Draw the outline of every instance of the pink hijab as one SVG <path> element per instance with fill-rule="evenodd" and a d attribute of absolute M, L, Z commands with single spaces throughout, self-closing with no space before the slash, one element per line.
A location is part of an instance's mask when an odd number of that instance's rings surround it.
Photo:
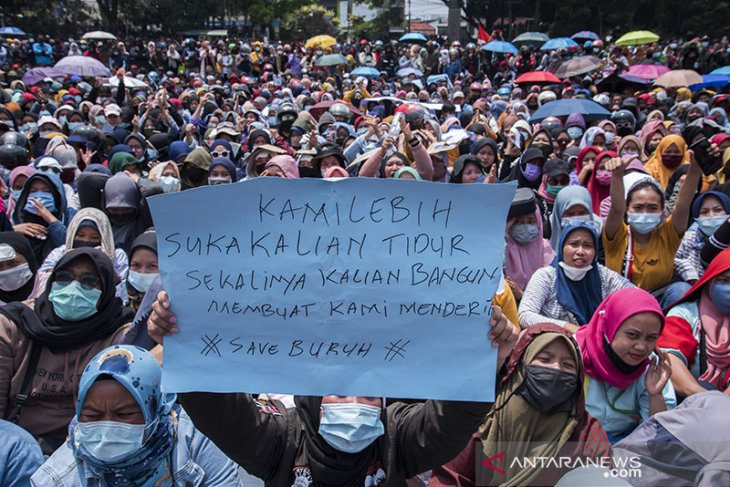
<path fill-rule="evenodd" d="M 588 324 L 579 328 L 575 336 L 581 351 L 586 373 L 591 377 L 623 390 L 629 386 L 641 376 L 650 362 L 647 358 L 644 365 L 628 375 L 621 372 L 604 350 L 603 336 L 607 337 L 608 343 L 612 342 L 618 330 L 625 320 L 637 314 L 645 312 L 652 312 L 660 316 L 663 329 L 665 319 L 657 300 L 648 292 L 638 288 L 624 288 L 611 293 L 599 306 Z"/>
<path fill-rule="evenodd" d="M 10 172 L 8 189 L 11 190 L 17 178 L 22 175 L 29 178 L 37 172 L 36 169 L 30 166 L 20 166 L 15 168 Z M 11 216 L 15 207 L 15 201 L 11 196 L 8 200 L 8 206 L 5 213 Z"/>
<path fill-rule="evenodd" d="M 509 232 L 511 225 L 508 221 L 506 235 L 505 276 L 515 282 L 520 288 L 524 290 L 532 275 L 539 269 L 550 263 L 553 259 L 553 251 L 548 240 L 542 239 L 543 231 L 542 218 L 539 208 L 535 212 L 539 231 L 538 238 L 526 245 L 520 245 L 512 239 Z"/>
<path fill-rule="evenodd" d="M 707 360 L 707 369 L 698 379 L 714 384 L 719 388 L 726 387 L 730 370 L 730 355 L 728 351 L 730 344 L 730 318 L 715 307 L 709 295 L 711 286 L 705 286 L 699 302 L 699 312 L 701 319 L 701 326 L 705 333 Z"/>

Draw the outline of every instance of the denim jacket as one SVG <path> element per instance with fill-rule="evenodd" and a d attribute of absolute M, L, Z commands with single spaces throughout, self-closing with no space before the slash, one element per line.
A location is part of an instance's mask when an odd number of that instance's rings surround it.
<path fill-rule="evenodd" d="M 201 487 L 238 486 L 243 485 L 241 478 L 245 473 L 231 460 L 227 457 L 206 437 L 196 429 L 186 412 L 181 409 L 176 434 L 176 442 L 172 451 L 172 463 L 173 481 L 171 485 L 179 485 Z M 85 470 L 83 461 L 74 457 L 72 449 L 67 441 L 49 458 L 31 478 L 31 486 L 38 487 L 103 487 L 108 486 L 103 479 L 94 476 Z"/>

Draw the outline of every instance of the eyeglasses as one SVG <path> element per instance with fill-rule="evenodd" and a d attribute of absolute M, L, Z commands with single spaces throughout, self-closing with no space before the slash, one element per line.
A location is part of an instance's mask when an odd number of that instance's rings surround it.
<path fill-rule="evenodd" d="M 68 270 L 60 270 L 56 272 L 54 282 L 64 285 L 69 285 L 72 281 L 77 280 L 83 288 L 88 290 L 100 287 L 101 283 L 101 279 L 97 276 L 91 273 L 83 274 L 79 279 L 75 279 L 74 273 Z"/>
<path fill-rule="evenodd" d="M 214 158 L 228 158 L 230 154 L 230 152 L 226 150 L 222 150 L 224 151 L 215 151 L 211 152 L 211 156 Z"/>

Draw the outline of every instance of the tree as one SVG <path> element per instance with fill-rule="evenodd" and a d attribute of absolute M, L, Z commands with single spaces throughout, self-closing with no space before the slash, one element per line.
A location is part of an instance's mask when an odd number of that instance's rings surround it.
<path fill-rule="evenodd" d="M 334 12 L 317 5 L 300 7 L 284 19 L 285 32 L 287 33 L 291 40 L 305 40 L 313 36 L 323 34 L 334 36 L 338 35 L 337 20 Z"/>

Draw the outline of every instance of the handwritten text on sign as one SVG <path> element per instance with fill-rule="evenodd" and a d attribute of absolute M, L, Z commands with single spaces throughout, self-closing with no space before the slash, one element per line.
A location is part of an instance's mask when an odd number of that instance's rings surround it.
<path fill-rule="evenodd" d="M 500 279 L 503 254 L 505 218 L 515 190 L 513 185 L 455 185 L 392 180 L 350 179 L 337 181 L 260 178 L 249 181 L 154 197 L 150 201 L 156 227 L 162 279 L 180 323 L 181 333 L 165 341 L 164 383 L 171 391 L 272 392 L 311 395 L 331 394 L 488 401 L 493 398 L 496 356 L 487 339 L 490 303 Z"/>

